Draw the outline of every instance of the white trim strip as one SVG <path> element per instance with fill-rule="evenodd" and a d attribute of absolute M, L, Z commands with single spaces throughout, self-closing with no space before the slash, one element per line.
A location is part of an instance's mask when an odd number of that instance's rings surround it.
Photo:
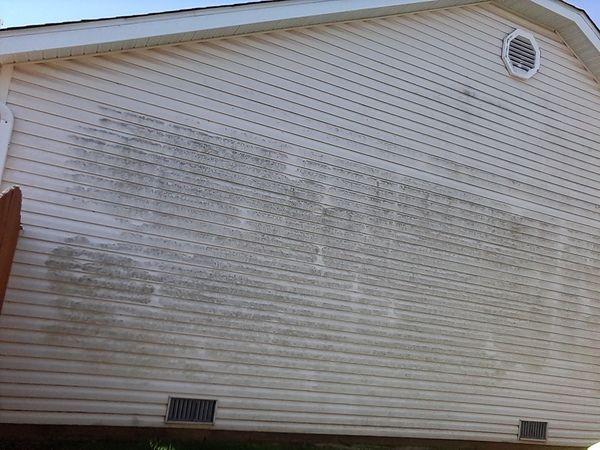
<path fill-rule="evenodd" d="M 0 103 L 5 104 L 7 100 L 10 81 L 12 77 L 13 67 L 12 65 L 4 65 L 0 67 Z"/>
<path fill-rule="evenodd" d="M 13 70 L 13 65 L 4 65 L 0 67 L 0 182 L 2 181 L 9 145 L 11 139 L 14 122 L 14 117 L 12 112 L 6 104 L 10 82 Z"/>

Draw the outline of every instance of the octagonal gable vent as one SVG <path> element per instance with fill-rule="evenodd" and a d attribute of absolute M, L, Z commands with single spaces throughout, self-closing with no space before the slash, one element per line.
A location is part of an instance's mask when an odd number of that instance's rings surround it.
<path fill-rule="evenodd" d="M 540 67 L 541 52 L 535 38 L 531 33 L 521 30 L 515 30 L 504 39 L 502 56 L 507 69 L 512 76 L 523 79 L 528 79 L 537 73 Z"/>

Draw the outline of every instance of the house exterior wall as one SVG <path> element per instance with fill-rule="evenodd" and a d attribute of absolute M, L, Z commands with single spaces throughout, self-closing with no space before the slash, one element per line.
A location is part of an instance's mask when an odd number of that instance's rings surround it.
<path fill-rule="evenodd" d="M 15 65 L 7 103 L 16 116 L 2 187 L 18 183 L 24 192 L 22 232 L 0 323 L 0 422 L 162 427 L 169 395 L 219 399 L 215 429 L 510 441 L 516 441 L 519 418 L 549 421 L 549 444 L 586 445 L 600 438 L 599 232 L 600 90 L 591 75 L 556 35 L 488 4 L 47 63 Z M 500 57 L 502 39 L 518 26 L 535 33 L 542 50 L 542 70 L 527 83 L 508 77 Z"/>

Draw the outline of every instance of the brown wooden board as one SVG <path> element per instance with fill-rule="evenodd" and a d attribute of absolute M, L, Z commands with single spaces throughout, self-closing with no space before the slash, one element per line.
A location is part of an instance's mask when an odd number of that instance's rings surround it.
<path fill-rule="evenodd" d="M 0 194 L 0 312 L 1 312 L 16 247 L 20 229 L 21 221 L 21 211 L 22 195 L 19 187 L 13 187 Z"/>

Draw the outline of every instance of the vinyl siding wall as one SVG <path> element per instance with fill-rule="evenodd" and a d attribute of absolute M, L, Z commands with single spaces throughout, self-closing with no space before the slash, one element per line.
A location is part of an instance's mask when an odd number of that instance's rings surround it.
<path fill-rule="evenodd" d="M 162 426 L 168 395 L 219 399 L 215 429 L 516 441 L 519 419 L 549 420 L 549 443 L 585 445 L 600 439 L 599 210 L 600 87 L 558 36 L 490 5 L 483 5 L 53 62 L 16 66 L 8 100 L 17 120 L 2 185 L 22 185 L 24 226 L 0 323 L 0 421 L 26 423 Z M 535 33 L 542 50 L 542 70 L 527 83 L 508 77 L 500 57 L 502 39 L 518 25 Z"/>

